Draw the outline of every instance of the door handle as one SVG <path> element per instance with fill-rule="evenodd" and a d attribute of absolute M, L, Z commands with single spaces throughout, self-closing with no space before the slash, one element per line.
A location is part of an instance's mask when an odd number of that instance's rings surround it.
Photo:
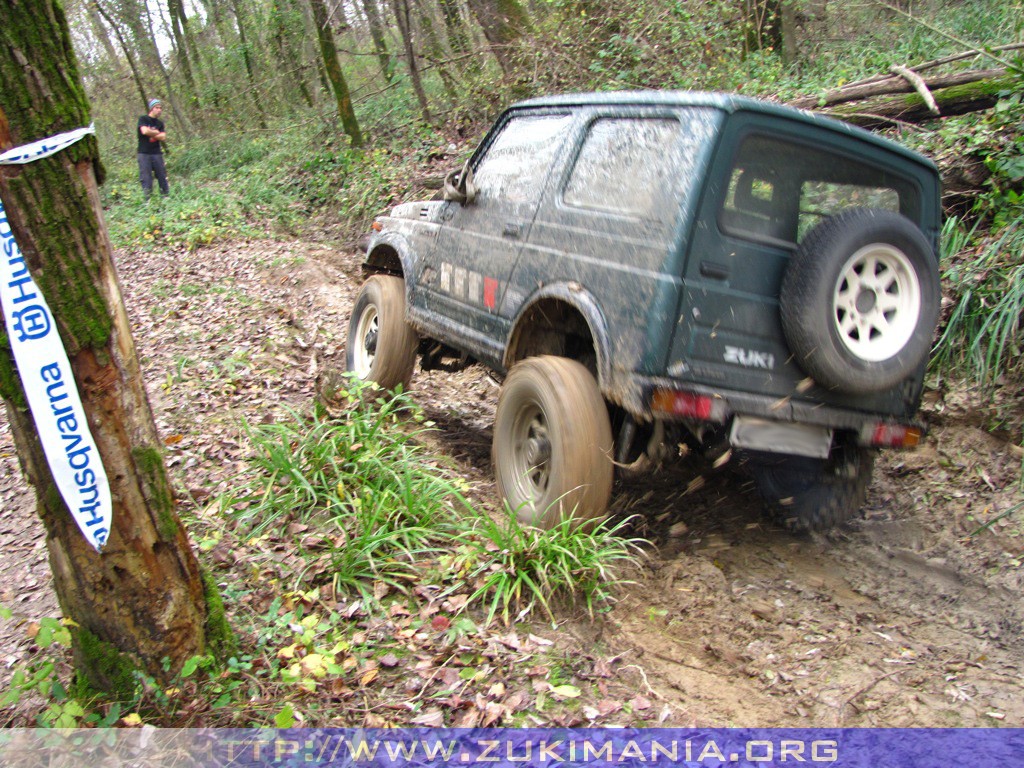
<path fill-rule="evenodd" d="M 730 277 L 731 271 L 729 267 L 725 265 L 705 260 L 702 260 L 700 264 L 700 273 L 702 276 L 720 280 L 725 280 Z"/>
<path fill-rule="evenodd" d="M 512 239 L 517 239 L 521 237 L 523 230 L 523 224 L 512 222 L 506 222 L 503 229 L 502 236 Z"/>

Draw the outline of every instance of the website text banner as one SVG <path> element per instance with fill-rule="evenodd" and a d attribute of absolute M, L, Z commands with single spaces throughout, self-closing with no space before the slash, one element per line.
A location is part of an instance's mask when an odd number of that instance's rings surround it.
<path fill-rule="evenodd" d="M 166 730 L 145 728 L 116 730 L 48 730 L 14 729 L 0 731 L 0 765 L 13 766 L 149 765 L 212 768 L 275 768 L 287 766 L 364 766 L 376 768 L 406 768 L 414 766 L 493 766 L 504 768 L 567 766 L 607 768 L 614 766 L 686 766 L 690 768 L 768 768 L 824 766 L 835 768 L 950 768 L 983 766 L 1005 768 L 1024 765 L 1024 729 L 445 729 L 285 729 L 206 729 Z"/>

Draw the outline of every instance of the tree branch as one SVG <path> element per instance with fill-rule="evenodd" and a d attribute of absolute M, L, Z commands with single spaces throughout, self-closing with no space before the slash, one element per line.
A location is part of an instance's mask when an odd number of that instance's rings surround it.
<path fill-rule="evenodd" d="M 922 19 L 883 0 L 873 0 L 879 5 L 893 12 L 903 16 L 940 35 L 961 45 L 973 48 L 971 43 L 955 36 L 927 22 Z M 995 55 L 990 49 L 977 49 L 981 53 L 988 56 L 1008 69 L 1014 71 L 1019 71 L 1021 69 L 1008 60 Z"/>
<path fill-rule="evenodd" d="M 919 75 L 907 68 L 899 65 L 895 65 L 890 68 L 890 71 L 902 77 L 909 82 L 922 98 L 930 111 L 935 115 L 940 115 L 940 110 L 935 100 L 924 81 Z"/>

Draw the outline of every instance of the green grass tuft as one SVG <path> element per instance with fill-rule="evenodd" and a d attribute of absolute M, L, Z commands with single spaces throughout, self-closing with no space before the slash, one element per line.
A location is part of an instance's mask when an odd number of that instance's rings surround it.
<path fill-rule="evenodd" d="M 566 521 L 548 532 L 521 526 L 511 514 L 495 520 L 465 499 L 466 485 L 423 448 L 421 436 L 432 428 L 406 393 L 388 393 L 353 379 L 347 391 L 338 397 L 347 403 L 341 418 L 307 417 L 291 411 L 286 422 L 248 427 L 254 450 L 247 470 L 239 476 L 241 490 L 221 503 L 247 538 L 287 539 L 297 530 L 312 574 L 327 573 L 335 590 L 370 596 L 376 583 L 403 590 L 442 563 L 446 563 L 435 576 L 453 591 L 472 590 L 468 604 L 481 603 L 490 622 L 499 613 L 505 621 L 538 609 L 553 618 L 553 601 L 583 600 L 591 617 L 598 602 L 608 598 L 620 582 L 618 567 L 637 561 L 638 543 L 621 537 L 625 522 L 575 527 Z"/>
<path fill-rule="evenodd" d="M 943 279 L 954 294 L 954 306 L 934 350 L 933 369 L 964 372 L 983 385 L 990 385 L 1004 375 L 1024 376 L 1024 230 L 1024 216 L 1020 216 L 996 235 L 986 237 L 975 243 L 973 233 L 961 229 L 955 219 L 947 223 Z"/>
<path fill-rule="evenodd" d="M 604 523 L 578 527 L 570 520 L 564 520 L 551 529 L 546 530 L 520 525 L 512 511 L 496 521 L 487 515 L 479 515 L 472 529 L 458 536 L 461 544 L 456 571 L 467 570 L 467 580 L 476 586 L 469 603 L 479 602 L 486 610 L 488 623 L 498 614 L 506 624 L 539 608 L 553 621 L 553 604 L 582 599 L 591 618 L 598 603 L 608 600 L 617 586 L 625 583 L 619 575 L 623 566 L 637 566 L 641 553 L 639 542 L 621 537 L 628 520 L 611 525 Z"/>

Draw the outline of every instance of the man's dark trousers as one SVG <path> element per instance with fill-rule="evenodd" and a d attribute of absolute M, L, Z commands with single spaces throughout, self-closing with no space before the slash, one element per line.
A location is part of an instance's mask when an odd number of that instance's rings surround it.
<path fill-rule="evenodd" d="M 157 180 L 161 194 L 165 195 L 169 194 L 169 188 L 163 155 L 158 153 L 138 153 L 139 176 L 145 199 L 149 198 L 152 191 L 154 174 Z"/>

